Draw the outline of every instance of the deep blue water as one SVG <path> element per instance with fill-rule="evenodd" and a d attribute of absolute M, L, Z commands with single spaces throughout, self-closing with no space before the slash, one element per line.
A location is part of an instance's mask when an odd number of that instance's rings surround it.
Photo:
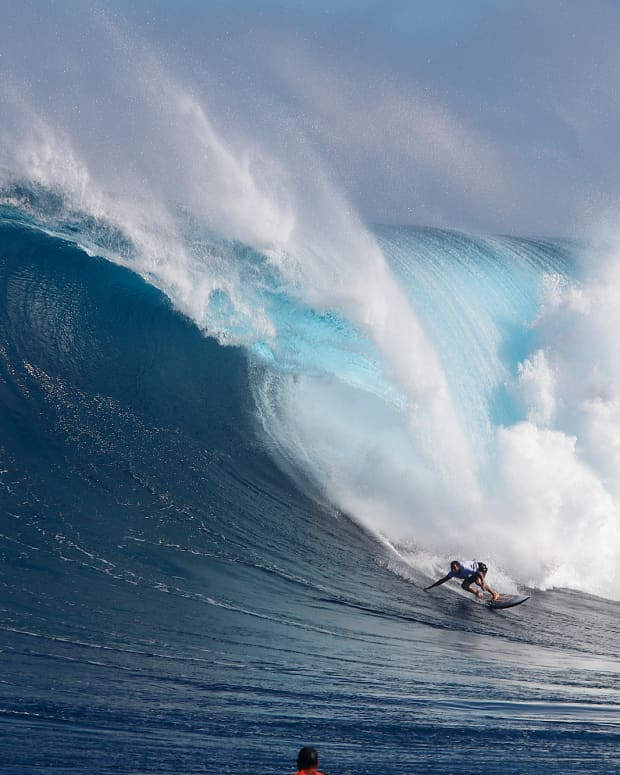
<path fill-rule="evenodd" d="M 425 541 L 413 516 L 409 544 L 349 513 L 294 458 L 279 454 L 257 405 L 256 386 L 276 372 L 295 382 L 304 371 L 258 341 L 227 347 L 208 337 L 162 293 L 130 270 L 85 252 L 65 236 L 47 234 L 25 214 L 5 207 L 0 234 L 0 771 L 8 773 L 292 773 L 298 748 L 310 743 L 319 749 L 323 769 L 331 773 L 607 773 L 620 770 L 619 602 L 550 583 L 532 587 L 505 562 L 506 577 L 532 595 L 526 605 L 495 613 L 445 586 L 425 595 L 420 588 L 438 576 L 419 560 Z M 567 248 L 558 243 L 520 241 L 502 265 L 478 243 L 475 273 L 469 238 L 433 230 L 378 231 L 378 237 L 405 286 L 409 265 L 415 258 L 417 311 L 432 335 L 452 384 L 460 370 L 467 428 L 517 423 L 520 409 L 499 378 L 488 377 L 489 389 L 468 390 L 472 376 L 461 369 L 452 320 L 468 322 L 466 313 L 446 303 L 440 316 L 434 284 L 454 299 L 442 278 L 450 277 L 461 292 L 469 276 L 471 309 L 483 310 L 501 331 L 506 370 L 526 356 L 533 332 L 524 325 L 536 315 L 538 279 L 551 268 L 569 273 Z M 294 316 L 314 331 L 332 331 L 335 341 L 359 341 L 359 331 L 344 320 L 282 299 L 277 314 L 288 338 L 299 335 Z M 380 374 L 362 368 L 372 345 L 345 348 L 367 391 L 380 396 Z M 324 380 L 332 380 L 337 355 L 326 351 Z M 320 352 L 322 336 L 312 335 L 309 351 Z M 266 289 L 274 310 L 281 290 Z M 482 393 L 489 399 L 486 420 L 479 407 Z M 307 373 L 322 379 L 315 360 Z M 510 305 L 519 287 L 518 312 Z"/>

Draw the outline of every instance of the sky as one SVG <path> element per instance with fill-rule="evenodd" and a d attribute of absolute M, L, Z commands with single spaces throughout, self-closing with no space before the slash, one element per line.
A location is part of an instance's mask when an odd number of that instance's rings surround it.
<path fill-rule="evenodd" d="M 27 89 L 33 102 L 45 103 L 44 111 L 74 111 L 78 125 L 93 104 L 106 107 L 110 118 L 98 119 L 97 141 L 102 148 L 116 134 L 132 132 L 114 100 L 128 74 L 106 57 L 110 42 L 91 19 L 106 19 L 130 60 L 133 48 L 149 52 L 173 78 L 197 95 L 216 131 L 224 138 L 244 138 L 301 174 L 299 159 L 320 167 L 363 219 L 373 223 L 410 223 L 496 233 L 581 236 L 615 222 L 620 195 L 620 3 L 610 0 L 330 0 L 111 0 L 94 4 L 72 0 L 26 0 L 16 5 L 5 0 L 0 35 L 0 76 L 15 89 Z M 148 128 L 139 129 L 149 143 Z"/>

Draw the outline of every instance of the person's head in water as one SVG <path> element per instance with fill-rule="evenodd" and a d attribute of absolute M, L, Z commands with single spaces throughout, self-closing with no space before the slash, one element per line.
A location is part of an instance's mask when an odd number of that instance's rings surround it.
<path fill-rule="evenodd" d="M 457 560 L 453 560 L 450 564 L 450 568 L 452 572 L 457 573 L 459 572 L 460 568 L 460 562 Z"/>
<path fill-rule="evenodd" d="M 297 759 L 297 766 L 298 770 L 305 770 L 315 768 L 318 766 L 319 759 L 317 750 L 312 747 L 303 747 L 299 752 Z"/>

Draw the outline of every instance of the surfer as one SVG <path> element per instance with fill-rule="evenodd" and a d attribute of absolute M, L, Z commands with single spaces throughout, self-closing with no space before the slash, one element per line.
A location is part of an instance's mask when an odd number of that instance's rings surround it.
<path fill-rule="evenodd" d="M 297 759 L 297 765 L 298 771 L 295 775 L 324 775 L 318 771 L 319 758 L 317 750 L 312 747 L 303 747 L 299 752 Z"/>
<path fill-rule="evenodd" d="M 482 599 L 484 591 L 488 591 L 492 596 L 492 600 L 498 600 L 499 594 L 490 588 L 485 581 L 485 577 L 488 570 L 487 566 L 483 563 L 474 560 L 470 561 L 465 561 L 453 560 L 450 564 L 450 572 L 444 577 L 424 589 L 425 591 L 442 584 L 453 578 L 463 579 L 462 588 Z M 473 583 L 477 584 L 481 589 L 477 590 L 470 588 Z"/>

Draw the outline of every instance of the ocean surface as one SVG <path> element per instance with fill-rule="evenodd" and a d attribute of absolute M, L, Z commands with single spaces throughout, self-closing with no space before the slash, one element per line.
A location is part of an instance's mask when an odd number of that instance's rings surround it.
<path fill-rule="evenodd" d="M 345 225 L 349 235 L 342 246 L 307 227 L 281 248 L 224 234 L 181 206 L 166 211 L 174 229 L 146 219 L 122 220 L 113 209 L 87 207 L 59 185 L 12 177 L 2 188 L 0 218 L 0 770 L 4 773 L 291 773 L 301 745 L 315 745 L 328 773 L 608 773 L 620 771 L 619 444 L 617 324 L 620 275 L 611 252 L 574 241 L 488 237 L 417 227 Z M 486 561 L 491 587 L 530 594 L 524 606 L 492 612 L 452 582 L 424 594 L 422 588 L 446 573 L 452 556 Z"/>
<path fill-rule="evenodd" d="M 567 10 L 505 10 L 518 53 L 494 70 L 507 20 L 481 3 L 473 10 L 371 4 L 269 3 L 4 2 L 0 25 L 0 775 L 93 775 L 292 774 L 301 746 L 317 747 L 322 771 L 336 775 L 500 775 L 620 773 L 620 253 L 609 207 L 615 187 L 608 96 L 614 77 L 609 17 L 593 10 L 582 41 Z M 530 595 L 527 603 L 493 612 L 453 581 L 424 592 L 456 559 L 485 561 L 493 590 Z M 553 233 L 577 211 L 569 239 Z M 584 105 L 589 105 L 591 131 L 579 132 Z"/>

